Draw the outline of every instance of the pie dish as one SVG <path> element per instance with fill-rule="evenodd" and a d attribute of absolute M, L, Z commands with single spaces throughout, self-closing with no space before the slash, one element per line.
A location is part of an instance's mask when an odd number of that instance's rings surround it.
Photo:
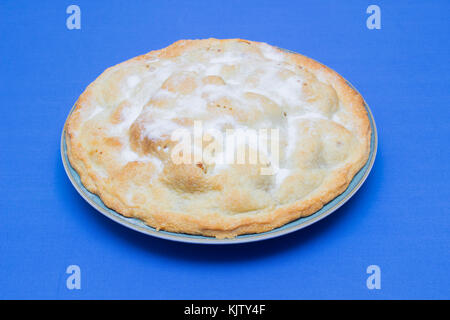
<path fill-rule="evenodd" d="M 224 238 L 231 238 L 244 234 L 265 232 L 281 226 L 293 220 L 313 214 L 344 191 L 352 179 L 368 160 L 370 149 L 371 127 L 363 98 L 337 73 L 313 60 L 299 54 L 283 51 L 267 44 L 238 39 L 220 40 L 180 40 L 170 46 L 132 59 L 108 69 L 91 84 L 79 98 L 65 125 L 67 157 L 87 190 L 98 195 L 106 206 L 127 217 L 134 217 L 159 230 Z M 225 152 L 216 149 L 214 161 L 197 160 L 194 155 L 187 163 L 176 163 L 173 156 L 177 146 L 172 134 L 181 129 L 192 133 L 197 123 L 221 133 L 248 129 L 258 132 L 276 130 L 277 134 L 269 137 L 265 144 L 276 147 L 262 155 L 259 140 L 255 147 L 248 138 L 243 143 L 247 151 L 254 151 L 265 161 L 251 162 L 247 154 L 241 163 L 217 161 Z M 212 135 L 201 139 L 206 148 L 220 138 Z M 225 150 L 237 150 L 240 144 L 235 144 Z"/>

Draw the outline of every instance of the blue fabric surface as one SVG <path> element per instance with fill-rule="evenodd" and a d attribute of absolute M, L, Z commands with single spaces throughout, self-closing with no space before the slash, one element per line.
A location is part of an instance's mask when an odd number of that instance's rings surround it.
<path fill-rule="evenodd" d="M 450 247 L 449 190 L 449 23 L 450 1 L 227 1 L 0 1 L 0 181 L 0 298 L 76 299 L 83 298 L 214 299 L 390 299 L 450 298 L 449 251 Z M 59 146 L 61 130 L 68 112 L 79 95 L 105 68 L 140 54 L 164 47 L 179 39 L 208 37 L 227 38 L 237 37 L 264 42 L 302 53 L 331 67 L 347 79 L 363 94 L 373 113 L 378 129 L 379 141 L 377 158 L 370 176 L 353 198 L 335 213 L 310 227 L 277 239 L 233 246 L 208 246 L 183 244 L 152 238 L 127 229 L 107 219 L 88 205 L 73 188 L 63 169 Z M 77 264 L 81 270 L 81 291 L 66 288 L 66 267 Z M 81 7 L 81 30 L 68 30 L 66 9 L 71 3 Z M 382 14 L 380 30 L 368 30 L 366 8 L 371 4 L 379 5 Z M 368 290 L 366 267 L 377 264 L 381 269 L 381 290 Z"/>

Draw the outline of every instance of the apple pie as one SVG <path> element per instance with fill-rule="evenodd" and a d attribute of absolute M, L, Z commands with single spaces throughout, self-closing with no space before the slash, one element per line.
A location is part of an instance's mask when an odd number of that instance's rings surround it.
<path fill-rule="evenodd" d="M 163 49 L 150 52 L 109 68 L 87 87 L 77 101 L 65 127 L 68 159 L 89 191 L 98 195 L 106 206 L 127 217 L 138 218 L 157 230 L 233 239 L 236 235 L 265 232 L 316 212 L 346 189 L 352 179 L 369 159 L 371 128 L 363 98 L 337 73 L 312 59 L 263 43 L 237 39 L 206 39 L 202 40 L 181 40 Z"/>

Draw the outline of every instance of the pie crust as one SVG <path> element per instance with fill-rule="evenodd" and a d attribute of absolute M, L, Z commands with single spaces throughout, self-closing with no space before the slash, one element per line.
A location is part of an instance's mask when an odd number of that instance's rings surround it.
<path fill-rule="evenodd" d="M 338 74 L 324 65 L 302 55 L 281 50 L 268 44 L 238 39 L 206 39 L 202 40 L 181 40 L 163 49 L 150 52 L 109 68 L 90 84 L 78 99 L 65 127 L 68 160 L 81 177 L 82 184 L 91 192 L 97 194 L 108 207 L 127 217 L 134 217 L 159 230 L 224 238 L 232 238 L 238 235 L 269 231 L 296 219 L 313 214 L 345 190 L 354 176 L 369 159 L 371 129 L 363 98 Z M 193 160 L 189 163 L 174 163 L 173 157 L 176 144 L 172 135 L 175 130 L 182 129 L 192 132 L 195 121 L 220 133 L 241 129 L 278 129 L 278 161 L 274 161 L 274 152 L 268 152 L 264 163 L 251 163 L 246 155 L 244 163 L 219 163 Z M 259 149 L 246 140 L 243 145 L 254 150 Z M 273 174 L 262 174 L 263 167 L 272 170 Z M 208 145 L 204 137 L 201 143 Z M 273 135 L 268 142 L 275 141 Z M 215 155 L 224 154 L 216 150 Z"/>

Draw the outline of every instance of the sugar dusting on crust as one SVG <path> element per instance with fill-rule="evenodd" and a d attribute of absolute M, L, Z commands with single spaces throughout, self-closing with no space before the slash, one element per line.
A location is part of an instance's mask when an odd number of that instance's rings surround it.
<path fill-rule="evenodd" d="M 136 91 L 132 94 L 128 89 L 125 98 L 129 100 L 129 106 L 122 111 L 122 121 L 110 125 L 109 134 L 115 137 L 121 137 L 123 147 L 119 156 L 124 163 L 135 161 L 150 161 L 151 156 L 141 156 L 130 147 L 128 132 L 134 122 L 140 120 L 143 125 L 142 137 L 155 140 L 166 139 L 173 131 L 182 127 L 176 119 L 185 118 L 201 120 L 205 129 L 216 129 L 224 131 L 223 127 L 256 129 L 264 127 L 269 128 L 278 128 L 287 142 L 284 152 L 284 157 L 276 168 L 275 188 L 278 188 L 291 173 L 289 160 L 298 142 L 296 125 L 300 119 L 328 119 L 346 125 L 336 112 L 330 117 L 313 108 L 306 111 L 301 106 L 308 106 L 309 102 L 302 92 L 302 86 L 306 80 L 301 73 L 296 73 L 295 66 L 286 62 L 286 56 L 278 49 L 266 44 L 258 44 L 259 53 L 250 53 L 237 50 L 201 56 L 193 63 L 189 54 L 173 59 L 159 59 L 151 58 L 141 61 L 146 64 L 148 72 L 130 75 L 125 78 L 126 86 Z M 277 120 L 265 117 L 254 122 L 255 112 L 267 112 L 258 103 L 254 104 L 247 98 L 247 94 L 253 94 L 273 102 L 284 112 L 284 116 Z M 235 113 L 214 116 L 210 106 L 215 104 L 219 108 L 238 108 Z M 186 93 L 184 78 L 177 79 L 177 74 L 192 75 L 189 84 L 194 88 Z M 86 121 L 109 109 L 97 106 L 93 112 L 87 117 Z M 217 163 L 213 172 L 217 173 L 227 168 L 227 164 Z M 169 90 L 163 85 L 171 76 L 173 80 Z M 143 114 L 153 121 L 141 121 Z M 212 76 L 214 81 L 207 83 L 204 79 Z M 271 161 L 273 156 L 269 151 L 266 155 Z M 232 102 L 230 106 L 222 105 L 223 101 L 227 103 Z M 283 72 L 289 76 L 282 78 Z M 227 150 L 223 152 L 233 152 L 236 150 Z"/>
<path fill-rule="evenodd" d="M 134 75 L 127 78 L 127 83 L 130 88 L 134 88 L 141 80 L 139 76 Z"/>
<path fill-rule="evenodd" d="M 96 106 L 90 114 L 86 117 L 84 121 L 88 121 L 92 119 L 99 114 L 104 110 L 104 108 L 99 106 Z"/>

